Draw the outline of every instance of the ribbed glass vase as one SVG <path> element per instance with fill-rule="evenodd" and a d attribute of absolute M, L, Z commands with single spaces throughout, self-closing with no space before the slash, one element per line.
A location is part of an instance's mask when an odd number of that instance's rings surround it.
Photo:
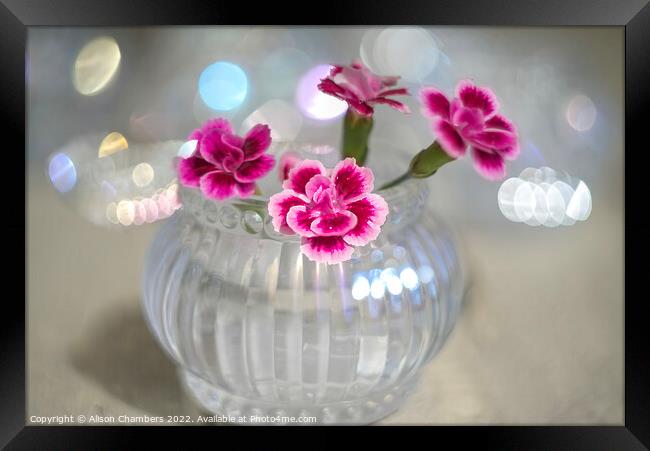
<path fill-rule="evenodd" d="M 146 319 L 158 341 L 177 364 L 184 383 L 197 402 L 214 415 L 247 416 L 250 422 L 280 423 L 294 417 L 315 424 L 362 424 L 374 422 L 397 409 L 416 383 L 421 368 L 438 352 L 455 323 L 464 291 L 463 273 L 452 234 L 429 210 L 427 181 L 411 180 L 381 193 L 389 204 L 390 214 L 377 240 L 356 250 L 351 260 L 336 265 L 316 264 L 301 254 L 298 238 L 274 232 L 263 198 L 217 202 L 204 198 L 199 190 L 181 189 L 183 208 L 160 229 L 150 248 L 143 281 L 143 303 Z"/>

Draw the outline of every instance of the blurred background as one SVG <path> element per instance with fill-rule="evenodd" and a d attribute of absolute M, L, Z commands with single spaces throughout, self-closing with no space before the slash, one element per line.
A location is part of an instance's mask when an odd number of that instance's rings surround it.
<path fill-rule="evenodd" d="M 180 388 L 173 366 L 152 339 L 139 311 L 139 283 L 144 254 L 159 224 L 180 208 L 172 159 L 192 152 L 184 138 L 209 117 L 226 116 L 241 133 L 257 122 L 269 123 L 277 143 L 308 142 L 338 146 L 345 103 L 319 93 L 315 86 L 331 64 L 346 64 L 357 57 L 378 74 L 402 76 L 401 84 L 415 93 L 424 85 L 434 85 L 451 94 L 458 79 L 469 78 L 496 91 L 503 113 L 518 125 L 522 151 L 518 160 L 508 164 L 508 180 L 495 183 L 479 178 L 468 159 L 444 167 L 430 180 L 432 205 L 460 235 L 471 277 L 464 311 L 446 346 L 425 370 L 417 392 L 383 424 L 623 424 L 623 28 L 610 27 L 560 28 L 398 27 L 144 27 L 140 28 L 29 28 L 26 76 L 28 91 L 27 169 L 28 173 L 28 420 L 30 415 L 186 415 L 196 411 Z M 413 112 L 407 116 L 387 108 L 377 108 L 370 148 L 396 142 L 413 155 L 435 138 L 414 97 L 404 99 Z"/>

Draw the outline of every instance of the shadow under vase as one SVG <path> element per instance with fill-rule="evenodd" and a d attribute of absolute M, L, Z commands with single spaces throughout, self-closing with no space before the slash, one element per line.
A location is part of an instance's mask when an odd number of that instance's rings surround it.
<path fill-rule="evenodd" d="M 134 407 L 156 416 L 160 416 L 188 414 L 192 405 L 180 384 L 174 364 L 154 340 L 145 322 L 138 304 L 134 303 L 133 307 L 121 307 L 111 309 L 89 328 L 89 332 L 73 345 L 69 352 L 70 360 L 73 368 L 96 383 L 113 396 Z"/>

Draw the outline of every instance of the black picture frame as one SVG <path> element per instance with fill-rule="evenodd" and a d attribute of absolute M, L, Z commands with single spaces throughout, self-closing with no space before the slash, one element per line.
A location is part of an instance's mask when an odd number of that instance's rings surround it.
<path fill-rule="evenodd" d="M 432 447 L 441 440 L 462 445 L 470 441 L 484 448 L 557 450 L 561 449 L 608 450 L 645 449 L 650 446 L 650 363 L 648 357 L 650 338 L 644 314 L 645 291 L 634 289 L 645 276 L 644 254 L 648 243 L 642 206 L 647 167 L 643 160 L 648 144 L 640 138 L 647 125 L 642 111 L 650 105 L 650 6 L 647 0 L 486 0 L 461 2 L 452 0 L 414 0 L 403 2 L 383 0 L 328 3 L 329 7 L 280 5 L 276 2 L 251 3 L 216 0 L 209 1 L 175 2 L 171 0 L 0 0 L 0 100 L 4 143 L 13 142 L 12 149 L 25 148 L 25 58 L 27 28 L 38 26 L 77 26 L 82 27 L 168 25 L 224 25 L 229 24 L 372 25 L 395 24 L 527 26 L 616 26 L 625 28 L 625 291 L 636 295 L 625 298 L 625 422 L 619 426 L 436 427 Z M 5 187 L 5 211 L 13 212 L 0 225 L 13 254 L 4 258 L 5 271 L 0 345 L 0 445 L 8 444 L 6 449 L 112 449 L 133 444 L 136 435 L 143 433 L 168 441 L 179 432 L 188 432 L 188 428 L 96 427 L 25 426 L 25 353 L 27 285 L 25 275 L 24 298 L 20 289 L 21 272 L 26 275 L 26 197 L 24 205 L 14 189 L 25 182 L 26 173 L 17 169 L 26 165 L 26 159 L 16 150 L 6 152 L 3 162 L 11 168 L 3 171 Z M 214 428 L 189 428 L 192 444 L 216 432 Z M 11 238 L 22 232 L 25 238 L 22 254 L 19 240 Z M 217 428 L 221 437 L 229 429 L 241 431 L 243 427 Z M 388 428 L 374 428 L 373 433 L 382 436 Z M 6 290 L 18 286 L 15 296 Z"/>

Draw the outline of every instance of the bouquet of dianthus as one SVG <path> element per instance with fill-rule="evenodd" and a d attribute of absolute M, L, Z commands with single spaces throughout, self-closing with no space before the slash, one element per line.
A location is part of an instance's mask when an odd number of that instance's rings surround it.
<path fill-rule="evenodd" d="M 514 160 L 519 154 L 517 132 L 513 123 L 498 113 L 499 106 L 493 91 L 464 80 L 458 83 L 454 97 L 450 98 L 435 87 L 423 87 L 419 94 L 423 114 L 429 118 L 436 137 L 432 144 L 415 154 L 404 174 L 379 188 L 375 193 L 373 171 L 364 165 L 369 151 L 368 142 L 373 126 L 374 106 L 385 104 L 403 113 L 410 113 L 408 107 L 392 97 L 410 95 L 406 88 L 396 87 L 399 76 L 377 76 L 357 60 L 349 66 L 333 66 L 328 76 L 319 82 L 318 89 L 348 103 L 348 110 L 344 120 L 340 162 L 330 169 L 317 160 L 302 159 L 296 154 L 288 153 L 280 157 L 279 170 L 283 190 L 269 197 L 268 212 L 277 233 L 301 236 L 301 250 L 310 260 L 332 264 L 348 260 L 357 246 L 364 246 L 377 238 L 389 212 L 388 206 L 380 192 L 411 178 L 426 178 L 437 172 L 440 167 L 465 155 L 469 149 L 476 170 L 488 180 L 499 180 L 505 176 L 505 160 Z M 197 142 L 194 153 L 178 163 L 179 180 L 185 186 L 199 188 L 205 196 L 219 201 L 234 197 L 246 198 L 260 192 L 256 183 L 273 169 L 276 163 L 275 158 L 267 152 L 271 143 L 271 130 L 267 125 L 257 124 L 243 137 L 236 135 L 227 119 L 219 118 L 208 121 L 188 137 Z"/>

